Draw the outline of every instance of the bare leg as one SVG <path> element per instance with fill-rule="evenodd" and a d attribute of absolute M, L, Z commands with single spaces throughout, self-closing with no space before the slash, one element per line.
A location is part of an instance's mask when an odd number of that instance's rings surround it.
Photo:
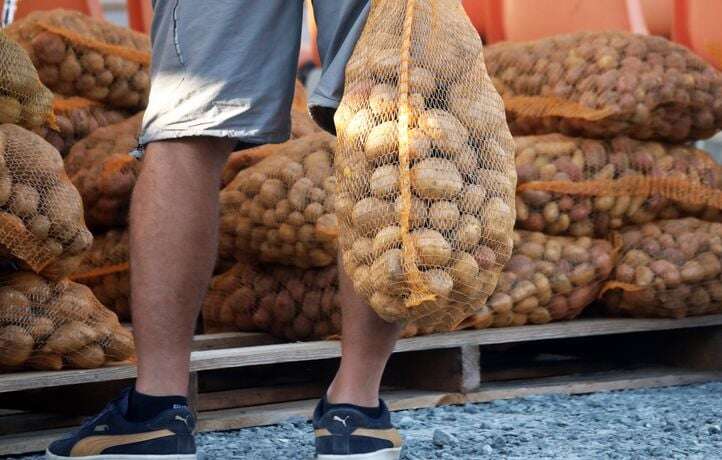
<path fill-rule="evenodd" d="M 401 332 L 401 325 L 384 322 L 356 293 L 351 281 L 343 270 L 339 270 L 340 297 L 342 301 L 342 357 L 339 369 L 328 391 L 327 396 L 330 403 L 348 403 L 361 406 L 374 407 L 378 405 L 380 383 L 383 372 L 394 345 Z"/>
<path fill-rule="evenodd" d="M 148 145 L 142 172 L 134 189 L 131 212 L 131 289 L 134 332 L 139 361 L 136 388 L 139 392 L 150 395 L 186 395 L 188 390 L 190 348 L 196 320 L 202 300 L 211 276 L 217 250 L 218 226 L 218 191 L 221 171 L 233 144 L 228 139 L 198 138 L 187 138 L 182 140 L 155 142 Z"/>

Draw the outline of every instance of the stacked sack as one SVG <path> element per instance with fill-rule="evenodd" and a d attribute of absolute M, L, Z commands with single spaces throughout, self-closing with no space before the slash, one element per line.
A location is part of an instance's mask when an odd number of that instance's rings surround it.
<path fill-rule="evenodd" d="M 715 311 L 713 291 L 695 288 L 696 283 L 714 282 L 719 274 L 719 256 L 714 251 L 716 221 L 722 221 L 722 168 L 707 153 L 685 144 L 669 144 L 708 137 L 722 128 L 722 75 L 688 50 L 659 37 L 635 35 L 619 32 L 586 32 L 523 43 L 504 43 L 487 48 L 488 68 L 495 85 L 503 97 L 511 129 L 516 134 L 518 183 L 516 202 L 518 228 L 569 240 L 564 248 L 595 238 L 616 242 L 610 253 L 615 269 L 606 263 L 587 286 L 586 305 L 603 292 L 604 303 L 612 313 L 639 316 L 682 316 Z M 554 274 L 572 275 L 565 263 Z M 596 263 L 597 255 L 585 263 Z M 600 284 L 608 274 L 611 281 Z"/>

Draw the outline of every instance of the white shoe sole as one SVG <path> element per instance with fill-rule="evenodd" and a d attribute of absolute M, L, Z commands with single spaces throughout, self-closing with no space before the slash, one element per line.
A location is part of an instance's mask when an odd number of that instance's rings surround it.
<path fill-rule="evenodd" d="M 169 455 L 136 455 L 114 454 L 98 455 L 92 456 L 74 457 L 58 456 L 46 451 L 46 460 L 197 460 L 197 454 Z"/>
<path fill-rule="evenodd" d="M 368 453 L 362 454 L 338 455 L 317 455 L 316 460 L 397 460 L 400 458 L 402 447 L 390 448 Z"/>

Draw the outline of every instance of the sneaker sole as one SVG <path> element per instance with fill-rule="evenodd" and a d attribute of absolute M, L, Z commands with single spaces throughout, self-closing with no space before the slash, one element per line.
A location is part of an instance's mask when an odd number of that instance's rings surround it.
<path fill-rule="evenodd" d="M 46 460 L 197 460 L 197 454 L 151 455 L 136 455 L 114 454 L 101 455 L 77 457 L 69 457 L 56 455 L 46 450 Z"/>
<path fill-rule="evenodd" d="M 402 447 L 390 448 L 363 454 L 358 454 L 338 455 L 334 454 L 320 455 L 316 455 L 316 460 L 397 460 L 400 458 Z"/>

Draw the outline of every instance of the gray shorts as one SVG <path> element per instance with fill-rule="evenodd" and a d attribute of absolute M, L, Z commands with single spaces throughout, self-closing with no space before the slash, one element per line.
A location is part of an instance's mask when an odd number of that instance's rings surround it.
<path fill-rule="evenodd" d="M 140 137 L 141 146 L 153 141 L 194 136 L 230 137 L 247 144 L 279 143 L 288 140 L 290 133 L 290 113 L 301 38 L 303 7 L 303 0 L 155 0 L 151 35 L 153 56 L 151 71 L 151 89 Z M 318 47 L 323 67 L 322 76 L 315 90 L 309 97 L 309 107 L 336 109 L 343 93 L 345 67 L 363 27 L 368 13 L 370 0 L 313 0 L 318 32 Z"/>

